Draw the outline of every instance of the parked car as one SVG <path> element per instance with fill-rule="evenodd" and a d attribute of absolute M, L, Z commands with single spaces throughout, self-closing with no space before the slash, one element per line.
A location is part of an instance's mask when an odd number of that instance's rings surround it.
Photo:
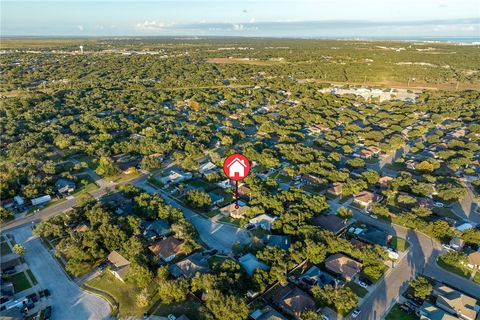
<path fill-rule="evenodd" d="M 16 269 L 15 266 L 11 266 L 13 267 L 6 268 L 3 270 L 3 274 L 7 275 L 11 275 L 16 273 Z"/>
<path fill-rule="evenodd" d="M 373 214 L 370 214 L 370 217 L 374 219 L 378 219 L 378 216 Z"/>
<path fill-rule="evenodd" d="M 357 318 L 358 316 L 361 312 L 359 309 L 355 309 L 352 313 L 352 315 L 351 313 L 352 318 Z"/>
<path fill-rule="evenodd" d="M 444 204 L 440 202 L 436 202 L 435 204 L 434 202 L 434 206 L 442 208 L 444 207 Z"/>
<path fill-rule="evenodd" d="M 167 316 L 168 320 L 176 320 L 177 318 L 172 314 L 170 314 Z"/>
<path fill-rule="evenodd" d="M 47 289 L 43 290 L 43 292 L 45 297 L 49 297 L 51 294 L 49 290 Z"/>
<path fill-rule="evenodd" d="M 361 281 L 359 281 L 359 285 L 363 288 L 367 289 L 368 287 L 368 286 L 365 282 Z"/>

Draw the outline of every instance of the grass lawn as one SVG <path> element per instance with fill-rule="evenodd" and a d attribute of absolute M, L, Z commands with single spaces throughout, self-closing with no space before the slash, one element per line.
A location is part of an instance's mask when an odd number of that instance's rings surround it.
<path fill-rule="evenodd" d="M 12 253 L 12 252 L 7 242 L 5 241 L 3 242 L 1 242 L 0 247 L 0 255 L 2 256 Z"/>
<path fill-rule="evenodd" d="M 140 171 L 138 171 L 131 173 L 127 174 L 121 173 L 115 176 L 103 177 L 105 181 L 112 181 L 116 183 L 124 182 L 139 176 L 142 174 Z"/>
<path fill-rule="evenodd" d="M 398 304 L 395 304 L 395 305 L 390 311 L 386 317 L 385 319 L 388 320 L 416 320 L 420 318 L 414 314 L 415 313 L 409 314 L 407 313 L 400 309 L 400 308 Z"/>
<path fill-rule="evenodd" d="M 441 256 L 440 256 L 437 261 L 437 264 L 444 269 L 451 272 L 468 279 L 469 277 L 470 279 L 470 271 L 459 264 L 457 265 L 452 265 L 447 263 L 443 260 Z"/>
<path fill-rule="evenodd" d="M 222 222 L 224 222 L 236 225 L 236 226 L 240 226 L 241 222 L 241 219 L 234 219 L 230 217 L 223 217 L 219 220 Z"/>
<path fill-rule="evenodd" d="M 77 183 L 77 187 L 76 192 L 72 195 L 77 196 L 78 196 L 94 190 L 98 189 L 98 187 L 95 183 L 93 179 L 87 174 L 81 175 L 79 175 L 79 182 Z"/>
<path fill-rule="evenodd" d="M 148 307 L 142 308 L 138 307 L 135 302 L 138 291 L 133 285 L 127 283 L 123 283 L 114 277 L 107 269 L 104 273 L 97 277 L 88 281 L 86 285 L 105 291 L 109 293 L 116 298 L 119 304 L 119 318 L 125 318 L 129 316 L 141 316 L 144 312 L 148 310 Z"/>
<path fill-rule="evenodd" d="M 190 319 L 199 319 L 199 309 L 201 304 L 196 298 L 189 296 L 186 300 L 180 303 L 175 303 L 168 305 L 158 302 L 152 312 L 153 315 L 162 316 L 168 316 L 170 313 L 178 317 L 184 314 Z"/>
<path fill-rule="evenodd" d="M 35 285 L 38 283 L 35 277 L 30 269 L 27 269 L 26 271 L 32 283 Z"/>
<path fill-rule="evenodd" d="M 97 168 L 98 164 L 97 159 L 95 159 L 89 156 L 85 155 L 80 155 L 73 157 L 77 160 L 81 162 L 85 162 L 90 169 L 94 170 Z"/>
<path fill-rule="evenodd" d="M 25 290 L 31 287 L 26 275 L 24 272 L 20 272 L 8 278 L 13 284 L 14 288 L 17 293 L 21 291 Z"/>
<path fill-rule="evenodd" d="M 346 286 L 352 289 L 352 290 L 355 294 L 361 298 L 362 298 L 368 294 L 368 290 L 367 290 L 359 285 L 353 282 L 349 282 Z"/>
<path fill-rule="evenodd" d="M 197 188 L 203 188 L 205 192 L 206 191 L 209 191 L 209 189 L 212 189 L 212 186 L 208 183 L 202 180 L 196 179 L 186 182 L 189 184 Z"/>
<path fill-rule="evenodd" d="M 217 210 L 213 210 L 211 211 L 205 212 L 205 215 L 209 217 L 210 218 L 211 218 L 219 214 L 221 212 L 218 209 Z"/>
<path fill-rule="evenodd" d="M 397 237 L 393 237 L 391 241 L 391 245 L 397 250 L 401 252 L 402 252 L 408 249 L 409 245 L 409 244 L 405 239 Z"/>

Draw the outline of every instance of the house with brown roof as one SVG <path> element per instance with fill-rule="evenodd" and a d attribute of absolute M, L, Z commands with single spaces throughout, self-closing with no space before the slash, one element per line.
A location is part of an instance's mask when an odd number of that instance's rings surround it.
<path fill-rule="evenodd" d="M 382 150 L 378 147 L 374 146 L 371 146 L 367 147 L 367 150 L 371 151 L 374 155 L 375 153 L 375 155 L 380 153 L 381 151 Z"/>
<path fill-rule="evenodd" d="M 329 187 L 328 192 L 332 194 L 337 196 L 342 194 L 343 190 L 343 184 L 339 182 L 334 182 L 330 188 Z"/>
<path fill-rule="evenodd" d="M 313 298 L 308 294 L 294 285 L 289 283 L 284 286 L 279 285 L 272 290 L 272 300 L 278 308 L 280 308 L 282 311 L 296 319 L 300 319 L 303 312 L 309 310 L 315 310 L 315 302 Z"/>
<path fill-rule="evenodd" d="M 393 180 L 393 178 L 389 176 L 384 176 L 380 178 L 378 182 L 381 188 L 385 189 L 389 189 Z"/>
<path fill-rule="evenodd" d="M 110 262 L 111 266 L 110 271 L 115 277 L 123 282 L 124 282 L 125 277 L 129 269 L 130 262 L 119 253 L 117 251 L 113 251 L 107 256 L 107 260 Z"/>
<path fill-rule="evenodd" d="M 480 270 L 480 252 L 478 251 L 471 253 L 467 256 L 468 260 L 467 266 L 472 269 L 475 269 Z"/>
<path fill-rule="evenodd" d="M 337 235 L 344 231 L 347 226 L 347 221 L 346 219 L 342 219 L 339 217 L 335 215 L 319 215 L 321 216 L 317 216 L 312 219 L 313 224 L 325 230 L 327 230 Z"/>
<path fill-rule="evenodd" d="M 369 191 L 363 191 L 355 195 L 354 196 L 354 203 L 361 205 L 359 206 L 368 207 L 373 201 L 374 203 L 377 199 L 376 195 L 373 193 Z"/>
<path fill-rule="evenodd" d="M 436 306 L 456 316 L 461 319 L 469 320 L 473 320 L 477 319 L 478 309 L 478 302 L 477 300 L 441 283 L 439 283 L 433 287 L 433 294 L 436 298 Z"/>
<path fill-rule="evenodd" d="M 172 260 L 181 252 L 181 248 L 182 242 L 172 236 L 170 236 L 160 241 L 153 244 L 148 247 L 151 252 L 162 259 L 163 261 L 168 262 Z"/>
<path fill-rule="evenodd" d="M 205 256 L 201 254 L 203 253 L 197 252 L 182 260 L 170 266 L 169 270 L 172 275 L 177 278 L 183 276 L 187 278 L 191 278 L 197 273 L 205 273 L 209 271 L 209 267 L 208 258 L 211 257 L 207 255 Z"/>
<path fill-rule="evenodd" d="M 328 257 L 325 261 L 325 267 L 330 271 L 343 277 L 346 281 L 350 281 L 360 272 L 362 268 L 362 264 L 356 261 L 341 253 L 337 253 Z"/>
<path fill-rule="evenodd" d="M 361 158 L 367 159 L 372 157 L 373 156 L 373 152 L 369 150 L 365 149 L 361 149 L 363 150 L 360 150 L 359 154 Z"/>
<path fill-rule="evenodd" d="M 247 206 L 240 206 L 237 208 L 235 208 L 236 205 L 237 204 L 233 203 L 221 208 L 220 209 L 220 213 L 228 217 L 231 217 L 235 219 L 240 219 L 244 217 L 249 207 Z"/>
<path fill-rule="evenodd" d="M 321 178 L 314 175 L 308 174 L 303 174 L 300 179 L 301 179 L 301 181 L 307 185 L 314 186 L 320 186 L 326 183 L 326 180 Z"/>

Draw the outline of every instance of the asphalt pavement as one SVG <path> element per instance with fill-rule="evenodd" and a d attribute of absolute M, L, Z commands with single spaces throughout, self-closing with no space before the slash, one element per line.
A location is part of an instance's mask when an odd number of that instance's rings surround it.
<path fill-rule="evenodd" d="M 32 228 L 28 225 L 23 227 L 12 230 L 9 233 L 14 235 L 16 242 L 24 245 L 26 249 L 26 253 L 24 257 L 27 263 L 41 287 L 50 291 L 51 295 L 48 299 L 48 304 L 52 306 L 52 319 L 61 319 L 76 320 L 93 319 L 97 320 L 104 319 L 110 319 L 110 306 L 108 302 L 101 297 L 81 290 L 76 284 L 69 279 L 61 267 L 44 246 L 39 238 L 32 236 Z"/>

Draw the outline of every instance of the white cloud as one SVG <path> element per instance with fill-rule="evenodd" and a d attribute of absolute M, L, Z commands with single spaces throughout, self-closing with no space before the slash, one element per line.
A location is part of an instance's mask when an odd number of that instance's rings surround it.
<path fill-rule="evenodd" d="M 137 23 L 136 26 L 137 29 L 143 31 L 148 31 L 161 30 L 168 26 L 167 25 L 167 24 L 153 20 L 151 21 L 145 20 L 145 21 L 141 23 Z"/>
<path fill-rule="evenodd" d="M 84 31 L 84 26 L 82 25 L 78 25 L 77 28 L 79 31 Z"/>
<path fill-rule="evenodd" d="M 253 17 L 252 17 L 249 22 L 250 23 L 255 23 L 256 21 L 257 20 Z"/>
<path fill-rule="evenodd" d="M 476 30 L 476 26 L 472 24 L 469 25 L 465 24 L 454 24 L 446 25 L 448 24 L 443 24 L 441 25 L 436 25 L 433 27 L 433 31 L 437 32 L 452 31 L 474 31 Z"/>

